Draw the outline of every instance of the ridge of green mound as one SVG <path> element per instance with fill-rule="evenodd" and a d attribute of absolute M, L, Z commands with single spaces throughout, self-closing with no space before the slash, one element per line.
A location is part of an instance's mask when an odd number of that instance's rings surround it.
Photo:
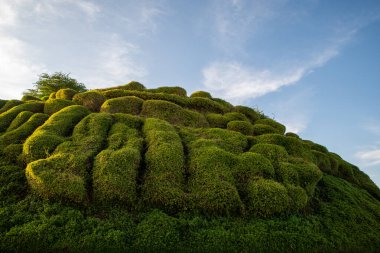
<path fill-rule="evenodd" d="M 264 252 L 377 251 L 380 246 L 380 190 L 364 172 L 321 145 L 302 138 L 296 134 L 287 132 L 285 126 L 254 109 L 244 106 L 235 106 L 204 91 L 197 91 L 190 95 L 181 87 L 164 87 L 149 89 L 136 81 L 126 85 L 78 93 L 70 89 L 61 89 L 42 101 L 29 96 L 19 100 L 0 101 L 0 251 L 90 251 L 209 251 L 228 252 L 255 251 Z"/>

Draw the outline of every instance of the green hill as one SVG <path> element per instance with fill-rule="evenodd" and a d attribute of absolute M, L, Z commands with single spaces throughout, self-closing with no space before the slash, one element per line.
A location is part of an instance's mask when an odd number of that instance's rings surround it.
<path fill-rule="evenodd" d="M 288 132 L 282 124 L 249 107 L 232 105 L 201 90 L 188 96 L 185 89 L 178 87 L 162 87 L 150 90 L 135 81 L 127 85 L 78 93 L 70 89 L 63 89 L 41 100 L 28 96 L 20 100 L 0 100 L 0 252 L 122 252 L 126 251 L 225 252 L 378 252 L 380 248 L 380 190 L 366 174 L 323 146 Z"/>

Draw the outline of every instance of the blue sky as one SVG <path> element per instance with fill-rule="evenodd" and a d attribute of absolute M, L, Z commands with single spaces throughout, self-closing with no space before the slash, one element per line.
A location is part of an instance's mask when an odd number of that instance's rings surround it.
<path fill-rule="evenodd" d="M 132 80 L 140 81 L 148 87 L 169 86 L 183 86 L 191 93 L 196 90 L 206 90 L 235 104 L 242 104 L 257 108 L 286 125 L 289 131 L 296 132 L 302 137 L 322 144 L 365 171 L 380 186 L 380 53 L 380 1 L 376 0 L 230 0 L 198 1 L 174 0 L 170 1 L 116 0 L 0 0 L 0 99 L 20 98 L 22 91 L 32 87 L 40 73 L 60 71 L 68 73 L 91 88 L 105 87 L 127 83 Z"/>

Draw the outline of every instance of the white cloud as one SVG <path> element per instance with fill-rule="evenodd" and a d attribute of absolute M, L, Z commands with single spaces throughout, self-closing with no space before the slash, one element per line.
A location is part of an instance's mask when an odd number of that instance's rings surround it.
<path fill-rule="evenodd" d="M 372 167 L 370 166 L 380 165 L 380 149 L 369 149 L 371 150 L 366 150 L 357 152 L 355 155 L 356 158 L 360 160 L 358 161 L 364 165 L 362 166 Z"/>
<path fill-rule="evenodd" d="M 17 14 L 10 1 L 4 1 L 0 3 L 0 26 L 4 26 L 13 25 L 15 24 L 17 18 Z"/>
<path fill-rule="evenodd" d="M 317 68 L 321 66 L 336 55 L 338 52 L 334 47 L 330 47 L 314 57 L 313 59 L 303 65 L 292 67 L 291 69 L 275 72 L 268 69 L 254 69 L 236 62 L 215 62 L 208 66 L 203 70 L 204 84 L 208 89 L 227 99 L 239 101 L 243 101 L 250 98 L 258 97 L 277 90 L 284 86 L 292 85 L 297 82 L 307 74 Z"/>
<path fill-rule="evenodd" d="M 1 88 L 0 93 L 2 99 L 8 99 L 15 98 L 16 94 L 20 94 L 28 88 L 32 88 L 32 82 L 37 79 L 38 75 L 46 70 L 45 65 L 36 63 L 30 57 L 30 52 L 33 50 L 27 44 L 13 37 L 1 35 L 0 38 L 0 80 Z"/>
<path fill-rule="evenodd" d="M 81 77 L 84 82 L 89 84 L 89 88 L 101 87 L 122 84 L 134 80 L 141 80 L 146 74 L 146 70 L 136 59 L 136 54 L 140 54 L 140 49 L 136 46 L 121 39 L 118 35 L 114 34 L 99 46 L 99 53 L 93 63 L 86 67 L 92 72 L 83 73 Z"/>

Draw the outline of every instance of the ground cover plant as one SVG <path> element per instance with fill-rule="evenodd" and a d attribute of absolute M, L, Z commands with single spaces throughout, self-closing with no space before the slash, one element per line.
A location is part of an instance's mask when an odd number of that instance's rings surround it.
<path fill-rule="evenodd" d="M 197 91 L 190 95 L 181 87 L 164 87 L 149 89 L 136 81 L 120 86 L 88 91 L 62 88 L 40 98 L 29 95 L 20 100 L 0 100 L 0 252 L 269 252 L 378 252 L 380 248 L 380 190 L 364 172 L 321 145 L 286 131 L 285 126 L 257 110 L 244 106 L 232 105 L 204 91 Z"/>

